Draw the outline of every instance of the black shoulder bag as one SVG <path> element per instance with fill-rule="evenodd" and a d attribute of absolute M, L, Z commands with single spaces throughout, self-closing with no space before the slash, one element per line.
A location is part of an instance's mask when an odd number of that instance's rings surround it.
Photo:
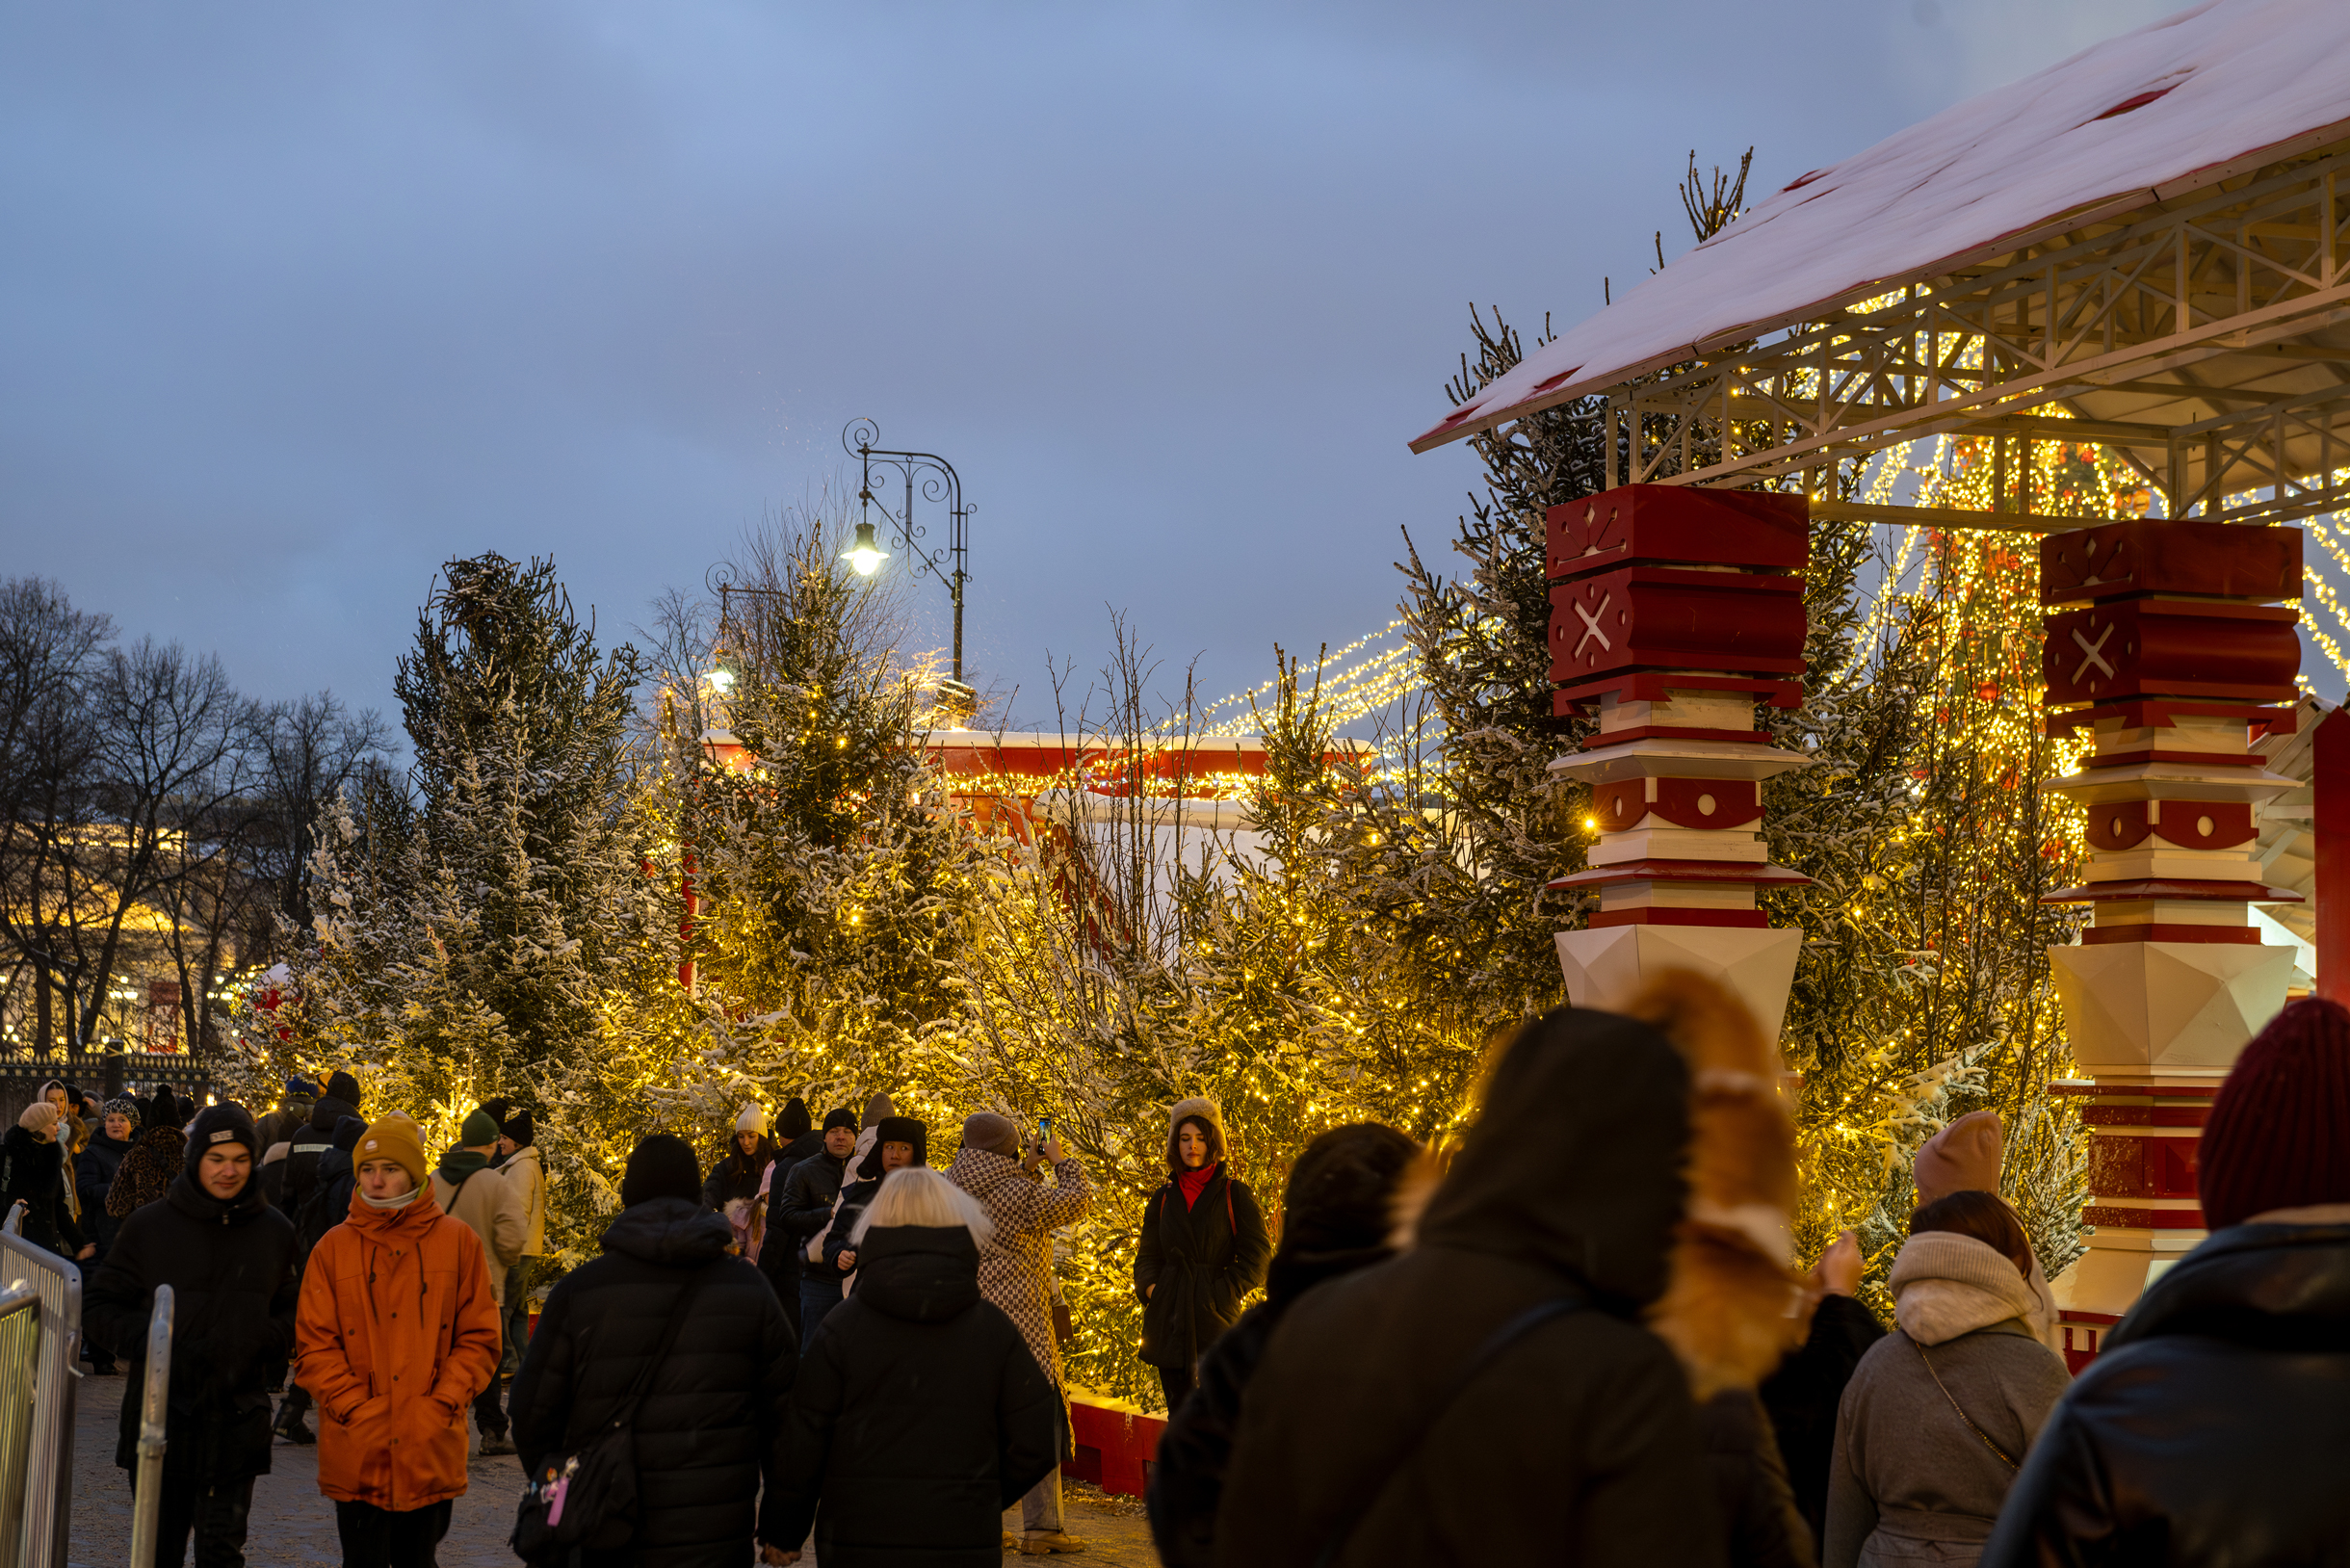
<path fill-rule="evenodd" d="M 1340 1556 L 1390 1478 L 1414 1457 L 1440 1418 L 1466 1389 L 1507 1349 L 1533 1330 L 1553 1320 L 1580 1311 L 1588 1304 L 1583 1298 L 1571 1296 L 1550 1299 L 1533 1305 L 1495 1329 L 1457 1372 L 1451 1384 L 1420 1419 L 1415 1434 L 1344 1516 L 1345 1521 L 1316 1555 L 1314 1568 L 1329 1568 Z"/>
<path fill-rule="evenodd" d="M 638 1484 L 633 1418 L 669 1354 L 692 1305 L 712 1271 L 707 1267 L 684 1287 L 669 1314 L 659 1344 L 631 1389 L 605 1424 L 576 1450 L 545 1456 L 525 1485 L 509 1545 L 527 1564 L 549 1565 L 572 1562 L 581 1552 L 607 1553 L 628 1547 L 637 1525 Z"/>

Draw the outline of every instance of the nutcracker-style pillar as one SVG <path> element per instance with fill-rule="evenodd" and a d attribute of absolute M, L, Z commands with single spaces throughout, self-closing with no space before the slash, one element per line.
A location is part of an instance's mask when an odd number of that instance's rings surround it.
<path fill-rule="evenodd" d="M 2048 615 L 2043 664 L 2050 735 L 2089 729 L 2094 748 L 2079 771 L 2045 786 L 2087 806 L 2090 853 L 2084 885 L 2049 895 L 2048 902 L 2088 903 L 2094 914 L 2078 944 L 2050 950 L 2074 1058 L 2092 1082 L 2061 1086 L 2081 1096 L 2090 1143 L 2090 1250 L 2053 1283 L 2069 1354 L 2077 1371 L 2154 1275 L 2206 1237 L 2196 1184 L 2197 1146 L 2212 1097 L 2249 1037 L 2284 1006 L 2293 950 L 2264 945 L 2247 920 L 2248 902 L 2298 902 L 2298 895 L 2263 885 L 2255 841 L 2259 806 L 2293 783 L 2265 770 L 2249 743 L 2262 732 L 2291 726 L 2300 651 L 2295 626 L 2302 577 L 2300 531 L 2185 520 L 2135 520 L 2050 535 L 2041 542 L 2042 597 Z"/>
<path fill-rule="evenodd" d="M 1687 967 L 1716 978 L 1742 997 L 1774 1038 L 1781 1028 L 1803 932 L 1770 928 L 1755 898 L 1762 886 L 1808 884 L 1798 873 L 1769 864 L 1761 829 L 1761 781 L 1808 760 L 1771 745 L 1755 724 L 1756 702 L 1798 706 L 1806 629 L 1802 575 L 1808 564 L 1808 504 L 1803 496 L 1643 484 L 1615 488 L 1547 511 L 1554 713 L 1597 716 L 1599 730 L 1550 769 L 1591 785 L 1596 837 L 1584 871 L 1557 879 L 1553 888 L 1597 891 L 1601 904 L 1583 928 L 1556 936 L 1570 999 L 1579 1006 L 1621 1002 L 1660 970 Z"/>

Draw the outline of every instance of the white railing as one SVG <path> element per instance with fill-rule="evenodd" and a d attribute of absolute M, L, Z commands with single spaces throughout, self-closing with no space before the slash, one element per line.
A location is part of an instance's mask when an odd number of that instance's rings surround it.
<path fill-rule="evenodd" d="M 131 1540 L 131 1568 L 155 1568 L 163 1464 L 167 1447 L 166 1430 L 173 1320 L 173 1290 L 166 1284 L 156 1287 L 144 1372 Z"/>
<path fill-rule="evenodd" d="M 0 1568 L 65 1568 L 70 1494 L 81 1311 L 82 1273 L 74 1264 L 22 1239 L 24 1205 L 18 1203 L 0 1229 Z"/>

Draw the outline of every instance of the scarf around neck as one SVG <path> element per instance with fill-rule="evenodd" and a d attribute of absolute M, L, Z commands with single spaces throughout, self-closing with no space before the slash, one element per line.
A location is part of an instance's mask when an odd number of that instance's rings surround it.
<path fill-rule="evenodd" d="M 1193 1168 L 1187 1167 L 1177 1172 L 1174 1179 L 1182 1194 L 1187 1212 L 1194 1207 L 1199 1197 L 1220 1168 L 1219 1162 Z"/>

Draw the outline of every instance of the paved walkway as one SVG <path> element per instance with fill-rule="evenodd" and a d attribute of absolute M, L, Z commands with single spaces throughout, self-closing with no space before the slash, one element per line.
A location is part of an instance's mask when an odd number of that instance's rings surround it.
<path fill-rule="evenodd" d="M 72 1525 L 68 1560 L 76 1568 L 119 1568 L 129 1560 L 130 1493 L 127 1475 L 113 1464 L 126 1377 L 85 1376 L 80 1382 L 74 1448 Z M 279 1442 L 274 1445 L 273 1473 L 256 1483 L 247 1555 L 255 1568 L 340 1568 L 332 1504 L 316 1490 L 316 1449 Z M 440 1568 L 513 1568 L 517 1560 L 507 1544 L 522 1479 L 515 1458 L 476 1458 L 471 1461 L 471 1488 L 455 1506 L 452 1529 L 437 1555 Z M 1158 1568 L 1138 1503 L 1077 1486 L 1066 1499 L 1070 1529 L 1089 1542 L 1086 1553 L 1064 1560 L 1076 1568 Z M 814 1565 L 812 1549 L 800 1561 Z"/>

